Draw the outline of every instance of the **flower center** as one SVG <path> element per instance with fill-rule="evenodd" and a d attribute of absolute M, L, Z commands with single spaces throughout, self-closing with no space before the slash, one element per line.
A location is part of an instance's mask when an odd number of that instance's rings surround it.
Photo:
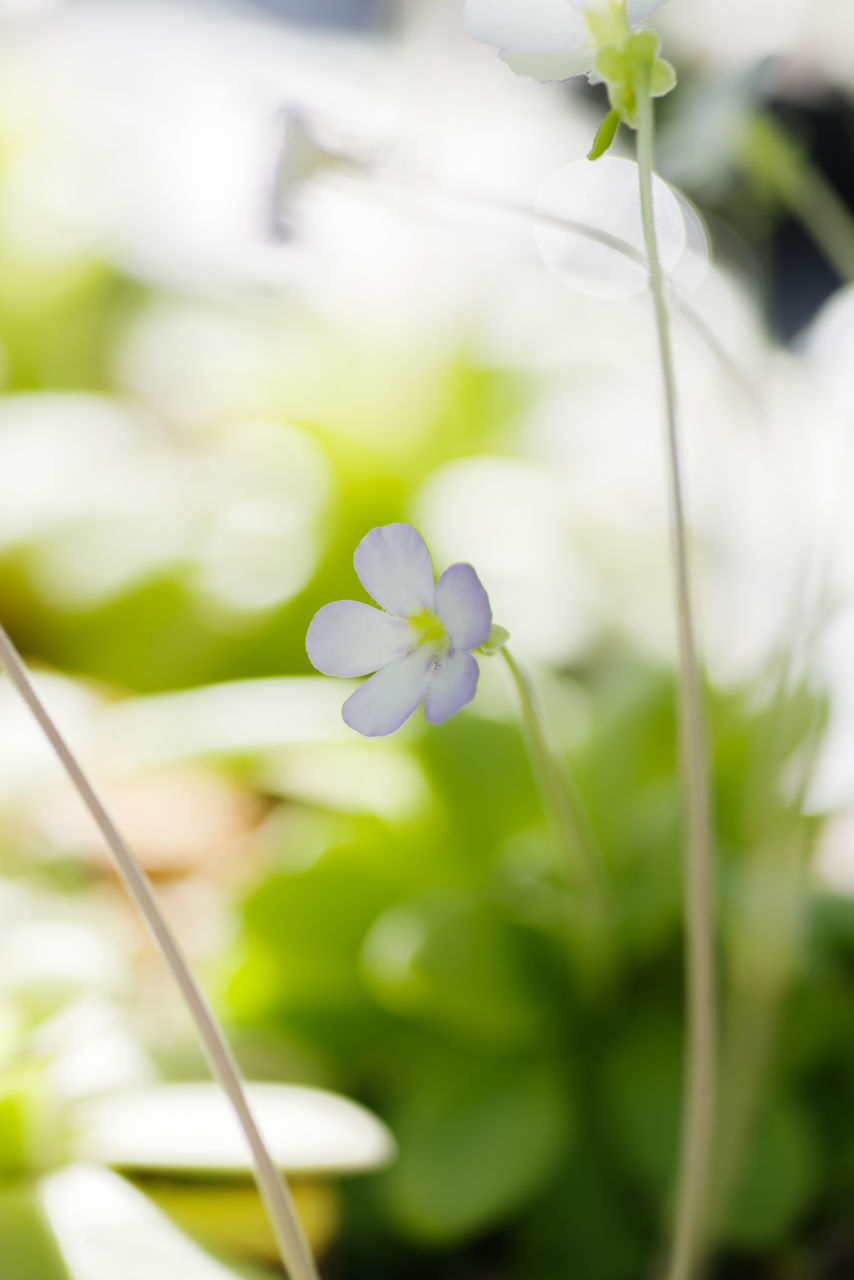
<path fill-rule="evenodd" d="M 440 651 L 448 647 L 449 643 L 447 633 L 443 624 L 437 615 L 431 609 L 425 608 L 409 616 L 409 621 L 415 633 L 416 645 L 421 646 L 428 646 L 435 651 Z"/>
<path fill-rule="evenodd" d="M 611 44 L 622 46 L 625 39 L 631 33 L 626 10 L 625 0 L 595 0 L 585 10 L 585 19 L 595 45 L 600 48 Z"/>

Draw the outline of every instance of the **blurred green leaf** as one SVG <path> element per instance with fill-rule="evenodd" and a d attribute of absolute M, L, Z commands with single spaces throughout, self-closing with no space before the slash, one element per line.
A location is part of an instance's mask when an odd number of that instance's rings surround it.
<path fill-rule="evenodd" d="M 806 1214 L 820 1183 L 821 1164 L 809 1123 L 801 1108 L 790 1099 L 777 1099 L 764 1105 L 750 1137 L 744 1163 L 722 1223 L 721 1234 L 729 1242 L 757 1249 L 783 1240 Z"/>
<path fill-rule="evenodd" d="M 410 1077 L 391 1121 L 400 1146 L 400 1160 L 387 1176 L 389 1201 L 395 1220 L 410 1233 L 435 1243 L 454 1241 L 508 1219 L 527 1205 L 549 1180 L 572 1138 L 572 1114 L 559 1066 L 548 1062 L 506 1059 L 501 1062 L 468 1054 L 451 1064 L 440 1058 L 427 1070 Z"/>
<path fill-rule="evenodd" d="M 520 731 L 516 725 L 479 719 L 475 714 L 456 717 L 424 734 L 421 747 L 426 772 L 433 782 L 440 804 L 444 806 L 449 838 L 456 845 L 459 874 L 471 882 L 478 883 L 492 870 L 498 848 L 514 832 L 545 823 Z"/>
<path fill-rule="evenodd" d="M 621 1164 L 645 1185 L 650 1203 L 660 1203 L 673 1177 L 677 1159 L 682 1080 L 683 1033 L 676 1013 L 668 1014 L 646 1004 L 642 1016 L 635 1015 L 609 1048 L 609 1057 L 601 1078 L 608 1112 L 611 1145 Z"/>
<path fill-rule="evenodd" d="M 361 840 L 323 850 L 306 865 L 275 872 L 252 892 L 244 905 L 244 928 L 239 965 L 228 985 L 228 1002 L 242 1021 L 282 1020 L 299 1033 L 344 1057 L 374 1044 L 380 1012 L 367 991 L 359 970 L 359 955 L 365 937 L 374 920 L 399 894 L 401 877 L 400 852 L 382 824 L 366 821 L 353 828 L 363 833 Z"/>
<path fill-rule="evenodd" d="M 64 1153 L 66 1132 L 57 1104 L 48 1087 L 44 1072 L 35 1065 L 24 1065 L 0 1073 L 0 1175 L 26 1174 L 50 1167 L 58 1162 Z"/>
<path fill-rule="evenodd" d="M 64 1262 L 56 1240 L 35 1190 L 29 1187 L 8 1185 L 0 1189 L 0 1252 L 3 1280 L 69 1280 L 70 1273 Z"/>
<path fill-rule="evenodd" d="M 623 1280 L 644 1274 L 651 1252 L 652 1240 L 637 1211 L 636 1199 L 629 1190 L 621 1186 L 614 1169 L 604 1162 L 598 1152 L 585 1153 L 583 1140 L 579 1140 L 576 1162 L 555 1181 L 522 1225 L 513 1274 L 519 1280 L 566 1280 L 569 1269 L 584 1280 Z"/>
<path fill-rule="evenodd" d="M 477 1042 L 506 1046 L 532 1039 L 547 1026 L 551 1010 L 543 1003 L 534 954 L 525 947 L 525 932 L 506 923 L 483 901 L 468 895 L 446 893 L 395 905 L 378 918 L 367 937 L 362 955 L 363 968 L 376 995 L 390 1010 Z"/>

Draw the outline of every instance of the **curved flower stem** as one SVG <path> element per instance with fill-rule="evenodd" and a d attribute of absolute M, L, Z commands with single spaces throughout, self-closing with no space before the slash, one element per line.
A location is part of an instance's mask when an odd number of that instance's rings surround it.
<path fill-rule="evenodd" d="M 667 1280 L 688 1280 L 696 1274 L 703 1253 L 715 1114 L 717 1036 L 713 880 L 708 771 L 700 675 L 691 598 L 676 403 L 675 373 L 661 266 L 658 258 L 653 210 L 653 106 L 648 84 L 638 86 L 637 146 L 641 209 L 658 339 L 665 407 L 667 456 L 671 506 L 679 655 L 679 722 L 686 818 L 685 918 L 686 922 L 687 1054 L 674 1240 Z"/>
<path fill-rule="evenodd" d="M 159 907 L 151 883 L 124 840 L 39 697 L 19 655 L 4 628 L 0 624 L 0 659 L 11 681 L 43 731 L 114 856 L 121 879 L 170 970 L 194 1022 L 210 1068 L 231 1103 L 251 1150 L 256 1181 L 273 1228 L 283 1262 L 291 1280 L 318 1280 L 318 1274 L 288 1190 L 269 1153 L 247 1101 L 236 1060 Z"/>
<path fill-rule="evenodd" d="M 804 162 L 800 187 L 789 196 L 793 209 L 816 245 L 838 272 L 844 282 L 854 283 L 854 222 L 850 211 L 817 167 Z"/>
<path fill-rule="evenodd" d="M 804 150 L 769 113 L 757 113 L 749 121 L 741 141 L 740 156 L 742 165 L 750 174 L 757 175 L 768 184 L 781 201 L 801 223 L 813 242 L 845 282 L 854 283 L 854 216 L 818 167 L 812 163 Z"/>
<path fill-rule="evenodd" d="M 586 909 L 580 922 L 579 932 L 590 946 L 590 956 L 599 972 L 603 969 L 607 948 L 607 902 L 604 869 L 600 852 L 582 802 L 570 774 L 558 762 L 547 740 L 528 680 L 508 649 L 503 646 L 500 651 L 510 671 L 519 696 L 523 731 L 534 775 L 563 854 L 570 880 L 580 888 Z"/>

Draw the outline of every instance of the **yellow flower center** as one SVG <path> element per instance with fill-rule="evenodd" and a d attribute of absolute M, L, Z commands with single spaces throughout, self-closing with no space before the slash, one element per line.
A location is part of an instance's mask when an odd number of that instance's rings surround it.
<path fill-rule="evenodd" d="M 438 652 L 449 647 L 449 640 L 444 626 L 438 616 L 431 609 L 425 608 L 409 616 L 409 621 L 415 633 L 417 646 L 427 646 Z"/>

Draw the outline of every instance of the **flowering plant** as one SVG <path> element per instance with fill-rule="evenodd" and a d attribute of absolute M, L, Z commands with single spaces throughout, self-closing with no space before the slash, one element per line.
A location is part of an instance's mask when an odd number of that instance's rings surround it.
<path fill-rule="evenodd" d="M 559 80 L 586 74 L 592 79 L 602 79 L 596 70 L 597 54 L 601 48 L 612 45 L 621 47 L 630 32 L 668 0 L 465 0 L 464 20 L 469 33 L 477 39 L 497 47 L 503 60 L 514 70 L 542 81 Z"/>
<path fill-rule="evenodd" d="M 345 701 L 342 714 L 347 725 L 366 736 L 385 736 L 399 729 L 423 700 L 427 721 L 439 724 L 474 699 L 479 671 L 473 652 L 488 643 L 493 620 L 488 597 L 473 568 L 466 563 L 451 565 L 435 583 L 431 556 L 421 535 L 409 524 L 395 523 L 372 529 L 359 544 L 354 555 L 354 567 L 363 586 L 380 607 L 349 600 L 330 603 L 317 612 L 309 628 L 306 645 L 311 663 L 323 674 L 344 677 L 376 673 Z"/>

